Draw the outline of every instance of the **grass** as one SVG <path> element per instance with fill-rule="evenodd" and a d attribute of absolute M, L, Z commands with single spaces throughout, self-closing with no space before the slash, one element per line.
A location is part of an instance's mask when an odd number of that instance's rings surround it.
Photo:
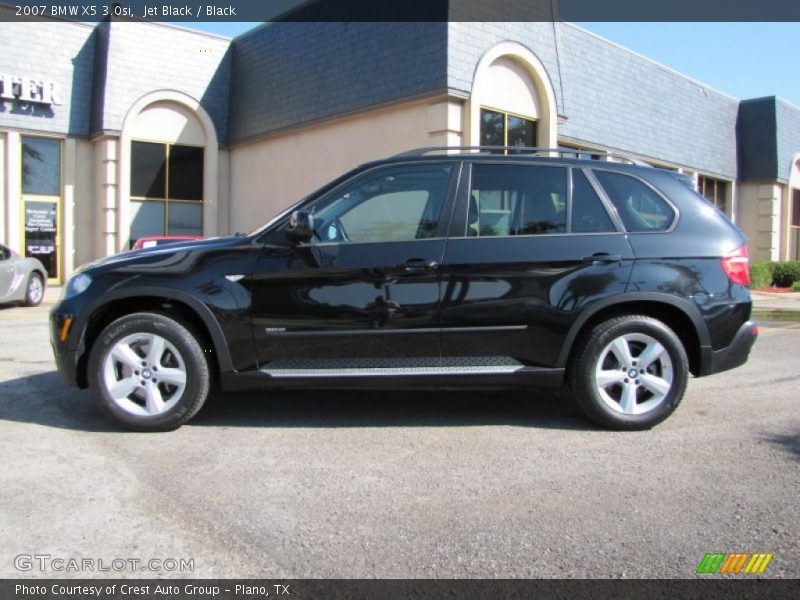
<path fill-rule="evenodd" d="M 754 309 L 752 312 L 752 318 L 756 320 L 781 321 L 785 321 L 800 322 L 800 310 L 762 310 Z"/>

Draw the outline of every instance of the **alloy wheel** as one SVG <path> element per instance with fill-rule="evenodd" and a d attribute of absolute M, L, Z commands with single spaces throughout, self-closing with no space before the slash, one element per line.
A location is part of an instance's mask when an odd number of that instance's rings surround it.
<path fill-rule="evenodd" d="M 148 333 L 136 333 L 125 337 L 114 344 L 105 357 L 103 364 L 103 383 L 108 393 L 116 404 L 128 413 L 139 416 L 155 416 L 167 412 L 179 402 L 186 388 L 187 376 L 185 361 L 174 345 L 159 335 Z"/>
<path fill-rule="evenodd" d="M 604 403 L 615 411 L 628 415 L 639 415 L 652 411 L 664 402 L 672 388 L 674 375 L 672 360 L 665 346 L 652 336 L 640 333 L 630 333 L 615 338 L 601 352 L 595 366 L 594 381 L 597 393 Z"/>

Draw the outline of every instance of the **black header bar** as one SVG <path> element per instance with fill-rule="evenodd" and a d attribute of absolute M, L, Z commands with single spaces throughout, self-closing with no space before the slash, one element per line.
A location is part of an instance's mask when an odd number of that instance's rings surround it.
<path fill-rule="evenodd" d="M 487 0 L 22 0 L 14 1 L 2 0 L 0 8 L 0 21 L 35 21 L 46 17 L 89 22 L 116 18 L 163 22 L 244 21 L 324 22 L 329 21 L 347 22 L 536 21 L 564 21 L 579 22 L 602 21 L 652 22 L 661 21 L 681 22 L 698 21 L 720 22 L 763 21 L 800 21 L 800 2 L 795 0 L 504 0 L 495 2 Z"/>

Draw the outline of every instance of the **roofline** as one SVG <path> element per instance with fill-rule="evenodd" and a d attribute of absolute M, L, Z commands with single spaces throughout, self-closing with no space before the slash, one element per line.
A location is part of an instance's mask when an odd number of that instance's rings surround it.
<path fill-rule="evenodd" d="M 168 28 L 196 34 L 206 37 L 215 38 L 220 40 L 229 42 L 233 40 L 233 37 L 204 31 L 202 30 L 176 24 L 171 22 L 149 21 L 141 21 L 148 23 Z"/>

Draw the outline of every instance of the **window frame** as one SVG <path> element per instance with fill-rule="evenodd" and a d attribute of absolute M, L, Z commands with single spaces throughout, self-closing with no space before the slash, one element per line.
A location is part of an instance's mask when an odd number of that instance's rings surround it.
<path fill-rule="evenodd" d="M 698 194 L 707 200 L 724 214 L 728 214 L 727 210 L 728 186 L 730 182 L 726 180 L 702 174 L 698 174 L 697 181 L 696 190 Z M 713 184 L 714 194 L 713 199 L 705 195 L 708 184 Z M 717 204 L 717 196 L 720 189 L 722 190 L 721 206 Z"/>
<path fill-rule="evenodd" d="M 508 147 L 508 131 L 509 133 L 508 121 L 509 117 L 519 118 L 532 123 L 534 127 L 534 138 L 533 147 L 536 147 L 538 138 L 540 119 L 535 118 L 510 111 L 501 109 L 487 105 L 480 105 L 479 110 L 479 129 L 478 133 L 479 145 L 483 145 L 482 140 L 483 135 L 482 128 L 482 111 L 486 110 L 503 115 L 503 142 L 502 146 Z M 509 156 L 514 156 L 514 150 L 503 149 L 502 154 L 498 152 L 498 155 Z"/>
<path fill-rule="evenodd" d="M 465 167 L 458 195 L 457 207 L 452 220 L 452 225 L 448 234 L 448 239 L 484 240 L 489 239 L 518 239 L 569 236 L 603 236 L 624 234 L 626 232 L 614 206 L 610 201 L 599 184 L 590 174 L 591 167 L 584 167 L 569 163 L 555 162 L 546 164 L 530 162 L 523 159 L 498 159 L 492 160 L 465 160 Z M 474 167 L 482 164 L 523 166 L 529 168 L 556 167 L 565 169 L 567 181 L 566 216 L 566 231 L 562 232 L 500 236 L 467 236 L 469 209 L 469 204 L 471 196 Z M 573 191 L 573 170 L 580 170 L 586 176 L 590 186 L 594 189 L 614 228 L 612 231 L 596 232 L 572 232 Z"/>
<path fill-rule="evenodd" d="M 636 174 L 611 168 L 599 167 L 594 165 L 585 169 L 596 190 L 600 193 L 601 197 L 613 211 L 613 216 L 622 232 L 629 234 L 644 234 L 648 235 L 661 234 L 667 234 L 673 232 L 677 226 L 680 220 L 681 214 L 678 206 L 656 187 L 645 179 Z M 673 212 L 673 217 L 669 226 L 663 230 L 643 231 L 629 231 L 625 226 L 621 216 L 618 211 L 616 206 L 595 174 L 596 171 L 608 172 L 622 176 L 633 178 L 649 188 L 668 205 Z"/>
<path fill-rule="evenodd" d="M 455 206 L 458 201 L 458 191 L 463 177 L 464 161 L 457 157 L 449 158 L 443 156 L 441 160 L 416 160 L 378 164 L 359 171 L 318 196 L 291 208 L 283 218 L 273 224 L 262 234 L 257 239 L 263 242 L 269 239 L 274 232 L 283 232 L 293 210 L 304 210 L 313 212 L 317 204 L 324 203 L 340 193 L 343 189 L 350 186 L 357 185 L 363 180 L 373 176 L 376 172 L 409 166 L 449 165 L 452 167 L 445 193 L 445 197 L 435 235 L 429 237 L 406 240 L 390 240 L 347 242 L 339 241 L 316 242 L 313 244 L 303 243 L 299 245 L 310 247 L 321 247 L 341 245 L 345 244 L 351 246 L 369 244 L 403 244 L 447 239 L 447 234 L 451 226 Z"/>
<path fill-rule="evenodd" d="M 63 235 L 62 226 L 63 222 L 62 205 L 64 198 L 65 185 L 64 181 L 65 163 L 65 137 L 35 133 L 22 133 L 19 139 L 19 152 L 22 153 L 22 146 L 26 138 L 32 138 L 57 141 L 59 150 L 59 186 L 57 195 L 35 194 L 24 192 L 22 182 L 22 171 L 24 163 L 24 158 L 20 156 L 19 169 L 20 182 L 19 195 L 21 210 L 19 217 L 19 226 L 21 247 L 18 253 L 20 257 L 27 258 L 27 234 L 26 230 L 27 202 L 34 202 L 53 203 L 56 207 L 56 225 L 55 248 L 56 255 L 55 266 L 55 275 L 46 274 L 48 284 L 57 284 L 62 281 L 64 268 L 63 243 Z M 48 265 L 42 261 L 46 270 Z M 13 257 L 13 249 L 8 247 L 11 252 Z"/>
<path fill-rule="evenodd" d="M 202 145 L 141 139 L 130 139 L 130 166 L 131 172 L 128 193 L 128 199 L 130 203 L 158 202 L 163 205 L 164 226 L 162 234 L 152 234 L 165 236 L 185 234 L 169 234 L 169 203 L 176 203 L 200 206 L 200 236 L 205 235 L 205 214 L 206 194 L 205 183 L 206 155 L 207 147 Z M 203 151 L 201 164 L 203 172 L 202 198 L 198 200 L 193 200 L 174 198 L 170 198 L 169 186 L 170 182 L 169 171 L 170 149 L 174 146 L 180 146 L 198 149 Z M 164 198 L 147 196 L 132 195 L 133 176 L 133 148 L 135 143 L 142 143 L 163 146 L 165 150 L 164 155 Z M 136 240 L 129 240 L 131 247 Z"/>

